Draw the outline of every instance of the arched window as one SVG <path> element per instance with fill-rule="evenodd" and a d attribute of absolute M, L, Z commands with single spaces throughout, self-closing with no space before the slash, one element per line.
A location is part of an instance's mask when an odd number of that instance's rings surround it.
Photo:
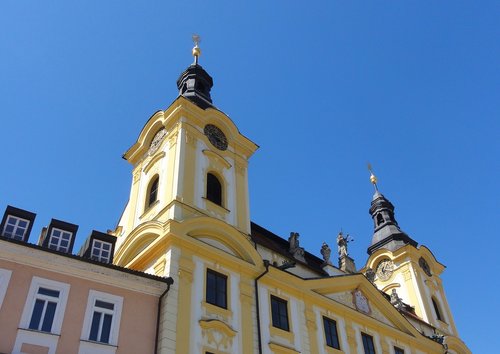
<path fill-rule="evenodd" d="M 440 311 L 440 308 L 437 302 L 434 297 L 432 297 L 432 301 L 434 309 L 436 313 L 437 319 L 444 322 L 444 320 Z"/>
<path fill-rule="evenodd" d="M 213 174 L 212 173 L 208 173 L 207 175 L 207 179 L 206 198 L 214 203 L 219 205 L 222 206 L 222 185 L 218 178 Z"/>
<path fill-rule="evenodd" d="M 377 226 L 381 225 L 384 221 L 384 219 L 382 215 L 383 214 L 378 214 L 377 217 Z"/>
<path fill-rule="evenodd" d="M 157 201 L 158 194 L 159 176 L 157 175 L 152 178 L 152 179 L 149 184 L 147 191 L 146 206 L 146 208 L 148 208 Z"/>

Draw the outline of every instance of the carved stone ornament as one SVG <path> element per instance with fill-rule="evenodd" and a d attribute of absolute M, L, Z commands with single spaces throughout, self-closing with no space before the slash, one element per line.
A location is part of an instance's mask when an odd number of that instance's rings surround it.
<path fill-rule="evenodd" d="M 380 261 L 376 269 L 376 274 L 379 280 L 384 281 L 388 280 L 391 276 L 393 273 L 394 267 L 394 263 L 389 259 L 385 259 L 381 261 Z"/>
<path fill-rule="evenodd" d="M 368 314 L 371 312 L 368 300 L 363 293 L 359 290 L 355 290 L 353 293 L 353 301 L 357 310 L 364 313 Z"/>
<path fill-rule="evenodd" d="M 425 273 L 427 276 L 431 277 L 432 275 L 432 273 L 429 265 L 426 260 L 422 257 L 420 257 L 419 261 L 419 265 Z"/>
<path fill-rule="evenodd" d="M 231 351 L 233 343 L 233 339 L 237 332 L 230 327 L 225 323 L 221 321 L 217 320 L 200 320 L 199 323 L 202 330 L 203 340 L 206 345 L 216 349 L 221 350 L 227 352 Z"/>
<path fill-rule="evenodd" d="M 167 133 L 166 129 L 164 128 L 162 128 L 156 133 L 152 140 L 148 151 L 148 155 L 152 155 L 153 154 L 157 151 L 161 144 Z"/>

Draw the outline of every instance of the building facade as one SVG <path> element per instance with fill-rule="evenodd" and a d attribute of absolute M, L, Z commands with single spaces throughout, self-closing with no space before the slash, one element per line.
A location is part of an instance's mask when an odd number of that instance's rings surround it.
<path fill-rule="evenodd" d="M 124 157 L 133 166 L 129 200 L 115 230 L 105 235 L 114 238 L 112 267 L 91 263 L 101 271 L 90 269 L 86 275 L 79 274 L 82 260 L 60 255 L 61 267 L 52 267 L 52 261 L 40 259 L 34 269 L 29 261 L 14 265 L 7 255 L 1 257 L 2 280 L 12 274 L 0 312 L 0 326 L 10 326 L 10 338 L 0 351 L 19 353 L 40 353 L 23 335 L 50 336 L 42 327 L 32 328 L 26 320 L 33 311 L 28 303 L 37 289 L 36 278 L 51 279 L 79 291 L 70 291 L 65 304 L 66 312 L 54 328 L 59 342 L 51 346 L 50 353 L 126 353 L 267 354 L 316 353 L 377 354 L 471 353 L 458 335 L 440 277 L 444 267 L 426 246 L 421 246 L 401 230 L 394 216 L 394 206 L 378 190 L 374 176 L 375 192 L 370 210 L 374 223 L 374 231 L 365 265 L 358 270 L 347 252 L 348 239 L 343 234 L 338 235 L 339 267 L 333 264 L 330 247 L 324 243 L 320 258 L 300 247 L 300 235 L 292 232 L 287 240 L 250 221 L 248 163 L 258 146 L 240 132 L 234 122 L 214 105 L 211 98 L 212 78 L 198 63 L 200 52 L 197 44 L 193 50 L 195 62 L 182 73 L 177 82 L 179 95 L 167 109 L 151 116 Z M 104 344 L 91 337 L 93 322 L 88 319 L 95 310 L 94 294 L 106 293 L 123 299 L 122 313 L 117 325 L 120 339 Z M 60 241 L 52 242 L 53 229 L 62 230 L 71 226 L 56 223 L 41 239 L 39 247 L 61 246 Z M 31 248 L 10 240 L 6 249 L 17 248 L 36 252 Z M 81 257 L 92 255 L 93 240 L 88 240 Z M 63 338 L 71 338 L 75 350 L 63 349 Z M 131 329 L 139 319 L 145 327 L 132 335 Z M 16 281 L 16 290 L 12 290 L 12 280 L 26 273 L 24 282 Z M 11 228 L 2 228 L 4 237 L 14 238 Z M 127 314 L 126 303 L 137 305 L 134 313 Z M 63 333 L 66 322 L 70 333 Z M 153 334 L 155 346 L 150 345 Z M 66 321 L 69 315 L 75 321 Z"/>

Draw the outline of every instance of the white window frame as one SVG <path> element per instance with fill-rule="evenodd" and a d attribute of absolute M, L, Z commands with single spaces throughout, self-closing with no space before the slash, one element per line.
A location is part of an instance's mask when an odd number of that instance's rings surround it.
<path fill-rule="evenodd" d="M 102 292 L 94 290 L 89 290 L 89 294 L 83 325 L 81 337 L 81 341 L 89 341 L 93 315 L 96 309 L 95 302 L 98 300 L 113 304 L 114 308 L 112 311 L 113 315 L 110 332 L 109 343 L 95 342 L 100 344 L 117 346 L 118 342 L 120 323 L 123 304 L 123 297 Z M 99 312 L 103 312 L 103 309 L 99 307 Z M 110 309 L 105 311 L 111 311 Z"/>
<path fill-rule="evenodd" d="M 0 310 L 3 303 L 3 301 L 7 291 L 9 282 L 11 277 L 12 271 L 10 270 L 0 268 Z"/>
<path fill-rule="evenodd" d="M 108 263 L 110 262 L 111 258 L 112 247 L 112 243 L 96 239 L 93 239 L 92 243 L 91 252 L 91 259 L 95 259 L 101 262 Z M 102 245 L 104 244 L 109 245 L 109 253 L 108 257 L 105 257 L 101 255 L 103 250 Z M 94 249 L 98 251 L 98 255 L 94 255 Z M 100 243 L 101 245 L 102 246 L 97 246 L 96 243 Z"/>
<path fill-rule="evenodd" d="M 55 228 L 52 228 L 51 232 L 47 246 L 50 250 L 54 248 L 51 248 L 51 242 L 53 238 L 56 238 L 58 241 L 56 246 L 56 250 L 59 251 L 64 252 L 68 252 L 71 244 L 73 233 L 66 230 L 61 229 L 57 228 L 53 227 Z M 61 242 L 63 239 L 63 235 L 65 235 L 66 234 L 70 235 L 69 236 L 68 243 L 67 247 L 61 246 Z M 54 231 L 58 231 L 61 233 L 59 237 L 54 235 Z"/>
<path fill-rule="evenodd" d="M 30 220 L 26 219 L 13 215 L 8 214 L 4 227 L 2 231 L 2 235 L 4 235 L 9 238 L 12 239 L 19 240 L 15 237 L 17 229 L 21 229 L 23 228 L 19 227 L 19 222 L 22 221 L 26 222 L 27 224 L 25 229 L 20 240 L 24 240 L 25 237 L 30 225 Z M 11 236 L 9 236 L 5 235 L 5 231 L 7 227 L 9 224 L 9 219 L 15 219 L 15 222 L 14 229 Z"/>
<path fill-rule="evenodd" d="M 19 327 L 23 329 L 29 330 L 29 326 L 37 297 L 38 291 L 41 287 L 59 291 L 59 296 L 51 330 L 50 332 L 42 332 L 44 333 L 48 333 L 60 335 L 65 310 L 70 288 L 70 284 L 60 282 L 39 277 L 34 276 L 31 283 L 24 308 Z"/>

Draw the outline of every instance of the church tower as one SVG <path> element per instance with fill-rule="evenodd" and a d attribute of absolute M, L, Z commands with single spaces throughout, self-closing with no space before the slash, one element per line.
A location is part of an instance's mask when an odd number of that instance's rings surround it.
<path fill-rule="evenodd" d="M 417 242 L 401 230 L 395 218 L 393 204 L 378 190 L 376 177 L 372 172 L 370 179 L 375 188 L 369 212 L 374 222 L 374 231 L 371 244 L 368 249 L 369 258 L 365 267 L 362 271 L 372 274 L 376 286 L 388 295 L 397 295 L 405 303 L 413 307 L 416 315 L 421 319 L 435 327 L 438 331 L 444 334 L 459 337 L 457 332 L 450 308 L 447 301 L 440 276 L 446 267 L 438 262 L 431 251 L 423 245 L 418 246 Z"/>

